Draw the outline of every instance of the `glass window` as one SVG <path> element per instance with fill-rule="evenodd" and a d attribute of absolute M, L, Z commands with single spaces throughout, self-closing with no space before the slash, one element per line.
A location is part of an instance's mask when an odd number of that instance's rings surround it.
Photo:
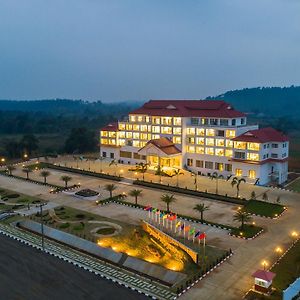
<path fill-rule="evenodd" d="M 228 157 L 232 157 L 233 155 L 233 151 L 231 150 L 226 149 L 225 152 L 225 156 Z"/>
<path fill-rule="evenodd" d="M 254 179 L 256 178 L 256 171 L 254 170 L 249 170 L 249 178 Z"/>
<path fill-rule="evenodd" d="M 209 124 L 209 120 L 206 118 L 202 118 L 201 120 L 201 124 L 204 125 L 208 125 Z"/>
<path fill-rule="evenodd" d="M 188 129 L 187 127 L 187 135 L 195 135 L 195 128 L 193 128 L 189 127 Z"/>
<path fill-rule="evenodd" d="M 226 147 L 228 148 L 232 148 L 233 146 L 233 141 L 227 139 L 226 142 Z"/>
<path fill-rule="evenodd" d="M 106 131 L 101 131 L 101 136 L 106 137 L 108 136 L 108 132 Z"/>
<path fill-rule="evenodd" d="M 206 136 L 215 136 L 215 130 L 213 129 L 206 129 Z"/>
<path fill-rule="evenodd" d="M 229 124 L 229 120 L 227 119 L 220 119 L 220 126 L 228 126 Z"/>
<path fill-rule="evenodd" d="M 205 134 L 205 129 L 203 128 L 198 128 L 196 129 L 197 135 L 201 136 L 204 136 Z"/>
<path fill-rule="evenodd" d="M 180 135 L 181 135 L 182 129 L 181 131 L 181 127 L 174 127 L 173 130 L 173 134 Z"/>
<path fill-rule="evenodd" d="M 172 127 L 161 127 L 161 133 L 166 134 L 172 134 Z"/>
<path fill-rule="evenodd" d="M 172 125 L 172 117 L 162 117 L 161 120 L 161 124 L 166 125 Z"/>
<path fill-rule="evenodd" d="M 195 153 L 195 146 L 187 146 L 187 152 L 190 153 Z"/>
<path fill-rule="evenodd" d="M 215 163 L 215 169 L 221 171 L 225 170 L 224 169 L 224 164 L 222 163 Z"/>
<path fill-rule="evenodd" d="M 143 116 L 137 116 L 137 120 L 138 122 L 142 122 L 143 120 Z"/>
<path fill-rule="evenodd" d="M 244 174 L 243 173 L 242 169 L 238 169 L 238 167 L 235 171 L 235 175 L 238 177 L 240 177 Z"/>
<path fill-rule="evenodd" d="M 193 159 L 188 158 L 187 161 L 187 166 L 193 166 Z"/>
<path fill-rule="evenodd" d="M 160 137 L 160 135 L 158 134 L 152 134 L 152 139 L 159 139 Z"/>
<path fill-rule="evenodd" d="M 144 140 L 148 140 L 148 134 L 146 133 L 141 133 L 140 136 L 141 139 Z"/>
<path fill-rule="evenodd" d="M 213 162 L 207 161 L 205 161 L 205 168 L 208 169 L 213 169 L 213 164 L 214 166 Z"/>
<path fill-rule="evenodd" d="M 246 157 L 246 156 L 245 152 L 235 151 L 234 156 L 236 159 L 245 159 Z"/>
<path fill-rule="evenodd" d="M 160 133 L 160 126 L 152 126 L 152 133 Z"/>
<path fill-rule="evenodd" d="M 229 138 L 234 138 L 236 134 L 235 131 L 236 130 L 226 130 L 226 137 Z"/>
<path fill-rule="evenodd" d="M 210 125 L 217 126 L 218 124 L 218 119 L 210 119 Z"/>
<path fill-rule="evenodd" d="M 134 132 L 135 131 L 139 131 L 140 127 L 139 125 L 134 124 L 133 127 Z"/>
<path fill-rule="evenodd" d="M 246 149 L 247 143 L 246 142 L 242 142 L 236 141 L 238 142 L 234 142 L 234 148 L 239 149 Z"/>
<path fill-rule="evenodd" d="M 204 164 L 204 161 L 200 160 L 196 160 L 196 167 L 203 168 Z"/>
<path fill-rule="evenodd" d="M 126 136 L 126 135 L 125 131 L 120 131 L 119 134 L 119 138 L 125 138 Z"/>
<path fill-rule="evenodd" d="M 198 118 L 192 117 L 191 120 L 191 125 L 199 125 L 200 121 L 200 119 Z"/>
<path fill-rule="evenodd" d="M 232 164 L 225 164 L 225 170 L 229 172 L 233 171 L 232 170 Z"/>
<path fill-rule="evenodd" d="M 116 132 L 108 132 L 108 136 L 111 137 L 115 138 L 116 136 Z"/>
<path fill-rule="evenodd" d="M 173 143 L 176 144 L 181 144 L 181 137 L 175 136 L 173 138 Z"/>
<path fill-rule="evenodd" d="M 132 115 L 130 117 L 130 121 L 132 122 L 136 122 L 136 116 Z"/>
<path fill-rule="evenodd" d="M 134 140 L 135 139 L 139 139 L 140 138 L 140 134 L 138 132 L 134 132 L 133 135 Z"/>
<path fill-rule="evenodd" d="M 174 117 L 173 120 L 173 124 L 176 126 L 181 126 L 182 122 L 180 117 Z"/>
<path fill-rule="evenodd" d="M 214 148 L 206 148 L 205 150 L 205 154 L 210 155 L 214 155 Z"/>
<path fill-rule="evenodd" d="M 247 147 L 249 151 L 250 150 L 259 151 L 260 149 L 260 144 L 258 143 L 247 143 Z"/>
<path fill-rule="evenodd" d="M 148 116 L 145 117 L 145 122 L 148 123 L 150 122 L 150 117 Z"/>
<path fill-rule="evenodd" d="M 195 138 L 193 137 L 189 137 L 188 139 L 188 143 L 193 144 L 195 144 Z"/>
<path fill-rule="evenodd" d="M 215 144 L 214 140 L 215 141 L 213 138 L 206 138 L 206 145 L 210 146 L 214 146 Z"/>
<path fill-rule="evenodd" d="M 258 161 L 259 159 L 259 154 L 257 153 L 247 153 L 247 160 Z"/>
<path fill-rule="evenodd" d="M 126 130 L 132 130 L 132 124 L 126 124 Z"/>
<path fill-rule="evenodd" d="M 126 129 L 126 125 L 123 123 L 119 123 L 118 125 L 118 129 L 121 130 L 125 130 Z"/>
<path fill-rule="evenodd" d="M 146 132 L 148 128 L 148 126 L 146 125 L 141 125 L 140 128 L 141 131 Z"/>
<path fill-rule="evenodd" d="M 206 148 L 197 146 L 196 149 L 196 153 L 201 154 L 205 154 L 205 149 Z"/>
<path fill-rule="evenodd" d="M 108 140 L 107 139 L 103 139 L 102 137 L 101 142 L 101 144 L 106 144 L 104 145 L 108 144 Z"/>
<path fill-rule="evenodd" d="M 132 132 L 126 132 L 126 138 L 132 138 Z"/>
<path fill-rule="evenodd" d="M 125 144 L 125 139 L 119 139 L 119 141 L 118 141 L 120 146 L 124 146 Z"/>
<path fill-rule="evenodd" d="M 196 140 L 196 144 L 199 145 L 204 145 L 205 143 L 205 138 L 201 138 L 197 137 Z"/>
<path fill-rule="evenodd" d="M 133 147 L 140 147 L 140 141 L 138 140 L 134 140 L 133 143 Z"/>
<path fill-rule="evenodd" d="M 154 124 L 158 124 L 159 126 L 160 122 L 160 117 L 152 117 L 152 123 Z"/>
<path fill-rule="evenodd" d="M 224 145 L 224 139 L 216 139 L 216 146 L 220 147 L 224 147 L 225 143 Z"/>
<path fill-rule="evenodd" d="M 216 148 L 215 152 L 217 156 L 224 156 L 225 154 L 225 150 L 221 148 Z"/>

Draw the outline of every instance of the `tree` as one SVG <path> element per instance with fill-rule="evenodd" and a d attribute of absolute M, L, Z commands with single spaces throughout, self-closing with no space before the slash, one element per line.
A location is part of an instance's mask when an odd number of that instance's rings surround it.
<path fill-rule="evenodd" d="M 217 172 L 213 172 L 210 177 L 212 179 L 210 180 L 215 180 L 216 182 L 216 194 L 218 194 L 218 183 L 219 179 L 223 179 L 224 177 L 224 176 L 220 174 L 220 176 Z"/>
<path fill-rule="evenodd" d="M 279 204 L 281 203 L 281 197 L 279 195 L 276 199 L 276 203 Z"/>
<path fill-rule="evenodd" d="M 130 196 L 135 198 L 135 203 L 137 206 L 138 202 L 138 197 L 142 195 L 142 190 L 134 189 L 130 191 L 129 194 Z"/>
<path fill-rule="evenodd" d="M 235 176 L 232 180 L 231 185 L 232 187 L 236 186 L 237 194 L 237 196 L 235 197 L 239 198 L 240 186 L 240 185 L 243 181 L 244 183 L 246 182 L 244 178 L 240 178 L 240 179 L 236 177 Z"/>
<path fill-rule="evenodd" d="M 72 180 L 72 177 L 65 175 L 63 176 L 60 177 L 60 178 L 63 182 L 64 180 L 65 186 L 65 188 L 68 188 L 68 182 Z"/>
<path fill-rule="evenodd" d="M 197 181 L 198 177 L 197 173 L 193 172 L 191 172 L 191 176 L 194 177 L 194 182 L 195 190 L 199 189 L 198 188 L 198 179 Z"/>
<path fill-rule="evenodd" d="M 197 204 L 193 209 L 198 212 L 200 213 L 201 217 L 201 222 L 203 222 L 203 215 L 205 211 L 209 210 L 209 206 L 207 206 L 203 203 L 201 204 Z"/>
<path fill-rule="evenodd" d="M 33 170 L 27 167 L 25 167 L 21 170 L 25 173 L 26 173 L 26 178 L 28 181 L 29 177 L 29 173 L 33 172 L 31 171 Z"/>
<path fill-rule="evenodd" d="M 23 150 L 23 152 L 28 154 L 29 155 L 30 155 L 39 148 L 39 141 L 37 137 L 35 135 L 31 134 L 28 134 L 24 135 L 20 142 L 20 144 Z"/>
<path fill-rule="evenodd" d="M 251 200 L 255 200 L 256 199 L 256 195 L 255 191 L 252 191 L 251 194 Z"/>
<path fill-rule="evenodd" d="M 252 217 L 247 213 L 244 211 L 240 210 L 236 212 L 233 217 L 233 220 L 241 223 L 241 230 L 245 229 L 244 228 L 245 223 L 250 222 L 252 219 Z"/>
<path fill-rule="evenodd" d="M 161 197 L 161 201 L 165 203 L 166 203 L 167 207 L 167 211 L 169 212 L 169 208 L 170 204 L 175 202 L 176 200 L 175 196 L 173 195 L 167 194 L 163 194 Z"/>
<path fill-rule="evenodd" d="M 117 176 L 117 169 L 118 163 L 116 159 L 114 159 L 109 163 L 109 167 L 114 166 L 115 168 L 115 176 Z"/>
<path fill-rule="evenodd" d="M 22 151 L 21 146 L 19 142 L 14 140 L 7 140 L 5 141 L 4 142 L 4 147 L 6 155 L 11 158 L 18 158 L 22 156 Z"/>
<path fill-rule="evenodd" d="M 138 169 L 142 174 L 143 181 L 145 181 L 145 173 L 147 172 L 149 165 L 150 164 L 146 163 L 140 162 L 142 163 L 138 163 Z"/>
<path fill-rule="evenodd" d="M 176 185 L 178 188 L 179 184 L 179 176 L 184 174 L 179 168 L 174 170 L 173 169 L 173 173 L 172 177 L 175 176 L 176 176 Z"/>
<path fill-rule="evenodd" d="M 47 177 L 48 177 L 52 174 L 48 171 L 44 170 L 40 172 L 40 176 L 44 178 L 44 184 L 48 183 L 47 182 Z"/>
<path fill-rule="evenodd" d="M 17 169 L 12 165 L 8 165 L 7 168 L 8 171 L 10 176 L 12 176 L 12 172 Z"/>
<path fill-rule="evenodd" d="M 110 198 L 114 197 L 113 196 L 113 191 L 117 189 L 117 186 L 114 184 L 106 184 L 104 188 L 104 189 L 110 193 Z"/>
<path fill-rule="evenodd" d="M 96 150 L 97 148 L 97 141 L 95 137 L 95 133 L 91 131 L 84 127 L 79 127 L 81 128 L 73 128 L 65 143 L 65 151 L 68 153 L 79 153 L 92 152 Z"/>
<path fill-rule="evenodd" d="M 262 199 L 267 202 L 268 200 L 268 196 L 267 192 L 264 192 L 262 196 Z"/>

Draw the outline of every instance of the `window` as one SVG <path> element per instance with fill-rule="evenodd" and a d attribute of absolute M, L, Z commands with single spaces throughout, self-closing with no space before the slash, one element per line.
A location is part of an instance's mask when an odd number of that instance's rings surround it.
<path fill-rule="evenodd" d="M 205 161 L 205 168 L 208 169 L 213 169 L 213 162 L 207 161 Z"/>
<path fill-rule="evenodd" d="M 181 144 L 181 137 L 175 136 L 173 138 L 173 143 L 176 144 Z"/>
<path fill-rule="evenodd" d="M 132 130 L 132 124 L 126 124 L 126 130 Z"/>
<path fill-rule="evenodd" d="M 246 149 L 246 147 L 247 143 L 245 142 L 234 142 L 234 148 L 239 149 Z"/>
<path fill-rule="evenodd" d="M 138 122 L 142 122 L 143 120 L 143 116 L 137 116 L 137 120 Z"/>
<path fill-rule="evenodd" d="M 199 145 L 204 145 L 205 143 L 205 138 L 201 138 L 197 137 L 196 140 L 196 144 Z"/>
<path fill-rule="evenodd" d="M 152 139 L 159 139 L 160 137 L 160 135 L 158 134 L 152 134 Z"/>
<path fill-rule="evenodd" d="M 196 167 L 203 168 L 204 164 L 204 161 L 200 160 L 196 160 Z"/>
<path fill-rule="evenodd" d="M 215 163 L 215 169 L 221 171 L 225 170 L 224 169 L 224 164 L 222 163 Z"/>
<path fill-rule="evenodd" d="M 141 133 L 140 136 L 141 139 L 144 140 L 148 140 L 148 134 L 146 133 Z"/>
<path fill-rule="evenodd" d="M 110 153 L 110 158 L 113 159 L 114 159 L 114 153 Z"/>
<path fill-rule="evenodd" d="M 187 127 L 187 135 L 195 135 L 195 128 L 193 128 L 189 127 L 188 129 Z"/>
<path fill-rule="evenodd" d="M 233 151 L 231 150 L 226 149 L 225 152 L 225 156 L 228 157 L 232 157 L 233 155 Z"/>
<path fill-rule="evenodd" d="M 278 158 L 278 154 L 272 153 L 271 156 L 273 158 Z"/>
<path fill-rule="evenodd" d="M 232 126 L 235 126 L 236 124 L 236 119 L 232 119 Z"/>
<path fill-rule="evenodd" d="M 229 172 L 232 172 L 232 164 L 225 164 L 225 170 Z"/>
<path fill-rule="evenodd" d="M 118 125 L 118 129 L 121 130 L 125 130 L 126 127 L 124 123 L 119 123 Z"/>
<path fill-rule="evenodd" d="M 271 146 L 273 148 L 278 148 L 278 144 L 273 143 Z"/>
<path fill-rule="evenodd" d="M 235 175 L 238 177 L 240 177 L 244 174 L 243 173 L 242 169 L 236 169 L 235 171 Z"/>
<path fill-rule="evenodd" d="M 160 123 L 160 117 L 152 117 L 152 123 L 155 124 L 159 125 Z"/>
<path fill-rule="evenodd" d="M 160 133 L 160 126 L 152 126 L 152 133 Z"/>
<path fill-rule="evenodd" d="M 176 126 L 181 126 L 182 122 L 180 117 L 174 117 L 173 120 L 173 124 Z"/>
<path fill-rule="evenodd" d="M 213 138 L 207 138 L 206 141 L 206 145 L 210 146 L 214 146 L 215 145 L 214 140 Z"/>
<path fill-rule="evenodd" d="M 228 126 L 229 124 L 229 120 L 227 119 L 220 119 L 220 126 Z"/>
<path fill-rule="evenodd" d="M 124 139 L 119 139 L 119 141 L 118 141 L 120 146 L 125 146 L 125 144 L 126 140 Z"/>
<path fill-rule="evenodd" d="M 190 153 L 195 153 L 195 146 L 187 146 L 187 152 Z"/>
<path fill-rule="evenodd" d="M 241 123 L 242 125 L 245 124 L 245 118 L 241 118 Z"/>
<path fill-rule="evenodd" d="M 132 138 L 132 132 L 126 132 L 126 138 Z"/>
<path fill-rule="evenodd" d="M 136 159 L 141 159 L 140 155 L 137 153 L 133 153 L 133 158 Z"/>
<path fill-rule="evenodd" d="M 260 144 L 258 143 L 247 143 L 247 146 L 248 150 L 259 151 L 260 149 Z"/>
<path fill-rule="evenodd" d="M 251 179 L 255 179 L 256 177 L 256 171 L 254 170 L 249 170 L 249 178 Z"/>
<path fill-rule="evenodd" d="M 236 159 L 245 159 L 246 157 L 246 156 L 245 152 L 243 152 L 235 151 L 234 156 Z"/>
<path fill-rule="evenodd" d="M 120 131 L 119 134 L 119 138 L 125 138 L 126 136 L 126 135 L 125 131 Z"/>
<path fill-rule="evenodd" d="M 116 136 L 116 132 L 108 132 L 108 136 L 112 138 L 115 138 Z"/>
<path fill-rule="evenodd" d="M 236 136 L 235 131 L 236 130 L 226 130 L 226 137 L 229 138 L 234 138 Z"/>
<path fill-rule="evenodd" d="M 134 124 L 133 127 L 134 132 L 135 131 L 139 131 L 140 127 L 139 125 Z"/>
<path fill-rule="evenodd" d="M 146 125 L 141 125 L 140 128 L 141 131 L 146 132 L 147 132 L 148 126 Z"/>
<path fill-rule="evenodd" d="M 200 121 L 200 119 L 198 118 L 191 118 L 191 125 L 199 125 Z"/>
<path fill-rule="evenodd" d="M 223 130 L 217 130 L 216 135 L 216 136 L 220 137 L 224 137 L 225 135 L 225 131 Z"/>
<path fill-rule="evenodd" d="M 150 122 L 150 117 L 148 116 L 145 117 L 145 122 L 148 123 Z"/>
<path fill-rule="evenodd" d="M 224 139 L 216 139 L 216 146 L 220 147 L 224 147 L 225 143 L 224 145 Z"/>
<path fill-rule="evenodd" d="M 217 156 L 224 156 L 225 154 L 225 150 L 221 148 L 216 148 L 215 153 Z"/>
<path fill-rule="evenodd" d="M 255 161 L 259 161 L 259 154 L 257 153 L 247 153 L 247 160 Z"/>
<path fill-rule="evenodd" d="M 139 139 L 140 138 L 140 134 L 137 132 L 133 132 L 133 138 L 135 139 Z"/>
<path fill-rule="evenodd" d="M 218 124 L 218 119 L 210 119 L 210 125 L 215 126 L 219 125 Z"/>
<path fill-rule="evenodd" d="M 111 145 L 116 145 L 116 140 L 114 139 L 108 139 L 108 144 Z"/>
<path fill-rule="evenodd" d="M 166 125 L 172 125 L 172 117 L 162 117 L 161 120 L 161 124 Z"/>
<path fill-rule="evenodd" d="M 229 140 L 226 140 L 226 147 L 229 148 L 233 148 L 233 141 Z"/>
<path fill-rule="evenodd" d="M 134 148 L 135 147 L 140 147 L 140 141 L 138 140 L 134 140 L 132 144 Z"/>
<path fill-rule="evenodd" d="M 193 159 L 188 158 L 187 161 L 187 166 L 193 166 Z"/>
<path fill-rule="evenodd" d="M 204 125 L 208 125 L 209 124 L 209 120 L 205 118 L 202 118 L 201 120 L 201 124 Z"/>
<path fill-rule="evenodd" d="M 198 128 L 196 129 L 197 135 L 201 136 L 204 136 L 205 134 L 205 129 L 203 128 Z"/>
<path fill-rule="evenodd" d="M 174 127 L 173 130 L 173 134 L 177 135 L 181 135 L 182 129 L 181 131 L 181 127 Z"/>
<path fill-rule="evenodd" d="M 132 157 L 132 153 L 127 151 L 120 151 L 120 157 L 127 158 L 131 158 Z"/>
<path fill-rule="evenodd" d="M 206 129 L 206 135 L 209 136 L 214 136 L 215 134 L 215 130 L 213 129 Z"/>
<path fill-rule="evenodd" d="M 195 144 L 195 138 L 193 137 L 188 137 L 187 142 L 191 144 Z"/>
<path fill-rule="evenodd" d="M 288 155 L 285 153 L 284 153 L 282 154 L 282 158 L 284 158 Z"/>
<path fill-rule="evenodd" d="M 196 149 L 196 153 L 201 154 L 205 154 L 205 149 L 206 148 L 197 146 Z"/>
<path fill-rule="evenodd" d="M 107 155 L 107 154 L 104 150 L 102 153 L 102 155 L 105 159 Z"/>
<path fill-rule="evenodd" d="M 136 116 L 130 116 L 129 119 L 130 117 L 130 122 L 136 122 Z"/>
<path fill-rule="evenodd" d="M 103 138 L 101 138 L 101 144 L 105 144 L 104 145 L 108 144 L 108 140 Z"/>
<path fill-rule="evenodd" d="M 210 155 L 214 155 L 214 148 L 206 148 L 205 150 L 205 154 Z"/>
<path fill-rule="evenodd" d="M 106 137 L 108 136 L 108 132 L 106 131 L 101 131 L 101 136 Z"/>

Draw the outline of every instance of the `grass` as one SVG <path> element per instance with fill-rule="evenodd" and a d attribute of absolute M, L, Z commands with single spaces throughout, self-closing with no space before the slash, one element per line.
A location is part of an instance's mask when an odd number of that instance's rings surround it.
<path fill-rule="evenodd" d="M 300 178 L 297 179 L 287 186 L 288 189 L 298 192 L 300 192 Z"/>
<path fill-rule="evenodd" d="M 246 238 L 250 238 L 254 236 L 259 232 L 263 229 L 262 228 L 257 226 L 245 224 L 243 230 L 240 229 L 242 228 L 234 228 L 231 230 L 231 234 L 242 237 Z"/>
<path fill-rule="evenodd" d="M 99 234 L 104 235 L 108 235 L 112 234 L 116 231 L 115 228 L 100 228 L 102 229 L 98 229 L 96 233 Z"/>
<path fill-rule="evenodd" d="M 27 204 L 34 204 L 39 203 L 42 201 L 41 200 L 35 197 L 14 192 L 10 190 L 6 189 L 1 189 L 0 192 L 1 200 L 4 201 L 6 206 L 12 208 L 14 207 L 14 203 L 16 205 L 20 205 L 20 208 L 25 206 Z"/>
<path fill-rule="evenodd" d="M 284 206 L 278 204 L 266 202 L 255 200 L 249 200 L 244 206 L 243 210 L 247 212 L 247 213 L 254 214 L 262 216 L 269 217 L 273 218 L 281 214 L 284 210 Z"/>

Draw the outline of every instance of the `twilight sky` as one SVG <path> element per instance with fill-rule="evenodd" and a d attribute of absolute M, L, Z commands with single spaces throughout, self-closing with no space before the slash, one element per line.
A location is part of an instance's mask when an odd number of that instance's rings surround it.
<path fill-rule="evenodd" d="M 159 99 L 168 98 L 201 98 L 244 87 L 300 85 L 300 0 L 123 0 L 0 0 L 0 99 L 20 99 L 69 98 L 110 101 Z"/>

